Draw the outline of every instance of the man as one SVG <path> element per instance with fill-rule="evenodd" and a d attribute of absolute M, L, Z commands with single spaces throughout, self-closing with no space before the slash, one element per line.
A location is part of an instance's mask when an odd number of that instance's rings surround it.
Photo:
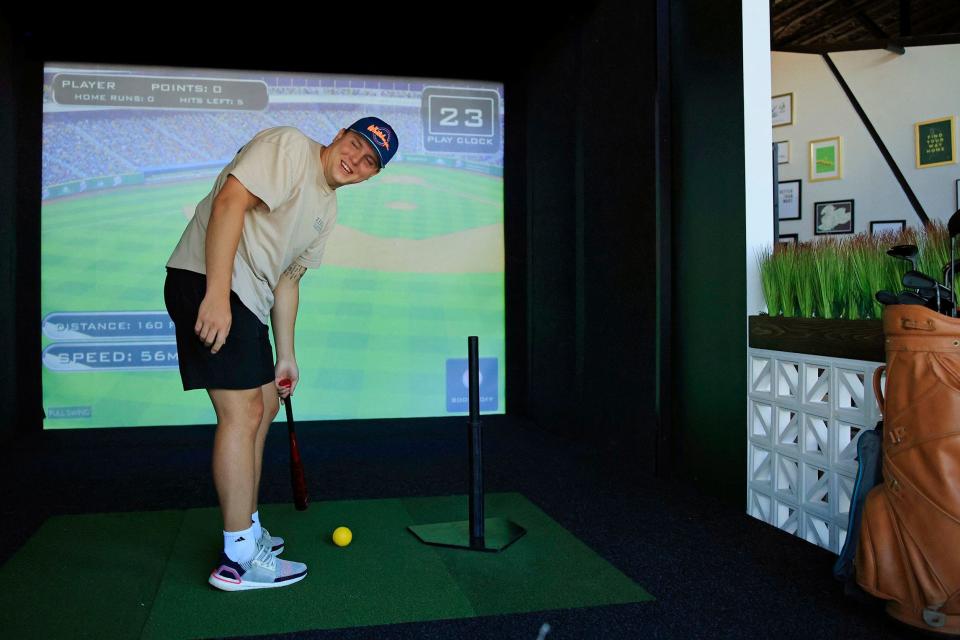
<path fill-rule="evenodd" d="M 319 266 L 337 217 L 336 188 L 365 181 L 379 172 L 397 151 L 398 141 L 394 129 L 378 118 L 366 117 L 339 131 L 329 147 L 316 142 L 293 127 L 278 127 L 259 132 L 220 173 L 211 192 L 201 201 L 167 264 L 164 293 L 167 310 L 175 324 L 180 371 L 184 390 L 206 388 L 218 418 L 213 453 L 213 475 L 223 516 L 224 545 L 219 567 L 210 574 L 209 584 L 230 591 L 287 586 L 306 577 L 305 564 L 277 559 L 284 546 L 283 538 L 271 536 L 259 521 L 257 499 L 264 443 L 268 429 L 279 409 L 279 400 L 294 393 L 299 377 L 293 346 L 299 282 L 307 268 Z M 272 321 L 277 358 L 274 364 L 267 329 L 268 316 Z M 278 386 L 283 377 L 293 381 L 289 387 Z"/>

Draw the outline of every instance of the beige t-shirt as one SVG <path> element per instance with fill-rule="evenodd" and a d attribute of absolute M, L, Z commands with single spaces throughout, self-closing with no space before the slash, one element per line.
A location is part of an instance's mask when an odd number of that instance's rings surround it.
<path fill-rule="evenodd" d="M 233 267 L 231 288 L 245 305 L 266 325 L 274 302 L 273 292 L 283 271 L 295 261 L 306 268 L 320 266 L 327 240 L 336 222 L 337 205 L 335 192 L 326 183 L 320 163 L 320 152 L 324 147 L 293 127 L 283 126 L 260 131 L 220 173 L 212 190 L 197 206 L 193 216 L 166 265 L 205 274 L 205 237 L 214 198 L 231 174 L 265 203 L 247 211 Z"/>

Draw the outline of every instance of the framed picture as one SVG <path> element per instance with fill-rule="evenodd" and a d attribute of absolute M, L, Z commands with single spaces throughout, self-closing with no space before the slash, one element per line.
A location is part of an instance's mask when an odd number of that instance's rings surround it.
<path fill-rule="evenodd" d="M 814 235 L 848 234 L 852 234 L 854 227 L 854 200 L 846 200 L 818 202 L 814 206 Z"/>
<path fill-rule="evenodd" d="M 785 164 L 790 162 L 790 145 L 789 141 L 776 141 L 777 159 L 778 164 Z"/>
<path fill-rule="evenodd" d="M 778 244 L 787 246 L 794 245 L 798 244 L 798 234 L 795 233 L 791 234 L 780 234 L 778 238 Z"/>
<path fill-rule="evenodd" d="M 778 182 L 778 219 L 782 221 L 787 220 L 797 220 L 801 219 L 802 208 L 801 207 L 801 180 L 791 180 Z"/>
<path fill-rule="evenodd" d="M 794 106 L 793 93 L 788 93 L 772 96 L 772 124 L 774 127 L 790 125 L 794 124 Z"/>
<path fill-rule="evenodd" d="M 946 117 L 915 123 L 915 144 L 916 168 L 927 168 L 956 163 L 956 116 L 948 116 Z"/>
<path fill-rule="evenodd" d="M 882 220 L 878 221 L 870 221 L 870 234 L 875 235 L 883 233 L 897 233 L 906 229 L 906 225 L 905 220 Z"/>
<path fill-rule="evenodd" d="M 830 137 L 809 142 L 810 182 L 837 179 L 842 178 L 842 159 L 841 136 Z"/>

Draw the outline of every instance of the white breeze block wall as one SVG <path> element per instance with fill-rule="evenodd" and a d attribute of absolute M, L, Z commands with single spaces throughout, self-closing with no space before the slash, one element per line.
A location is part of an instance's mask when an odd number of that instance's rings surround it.
<path fill-rule="evenodd" d="M 748 348 L 749 383 L 747 439 L 748 455 L 747 510 L 750 515 L 838 554 L 844 543 L 853 488 L 857 471 L 856 442 L 863 430 L 873 428 L 880 417 L 872 386 L 873 371 L 883 363 Z"/>

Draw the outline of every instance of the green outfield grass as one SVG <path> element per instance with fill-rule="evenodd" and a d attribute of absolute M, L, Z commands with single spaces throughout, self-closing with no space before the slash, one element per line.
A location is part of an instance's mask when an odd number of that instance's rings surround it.
<path fill-rule="evenodd" d="M 503 222 L 503 178 L 479 175 L 463 171 L 416 165 L 401 165 L 395 169 L 392 165 L 368 182 L 353 189 L 347 188 L 338 190 L 339 222 L 363 232 L 378 236 L 421 239 Z M 413 203 L 418 209 L 408 211 L 391 208 L 391 203 Z"/>
<path fill-rule="evenodd" d="M 435 416 L 446 415 L 446 359 L 466 357 L 466 336 L 480 335 L 481 357 L 499 358 L 499 412 L 504 412 L 504 273 L 391 273 L 326 265 L 312 271 L 302 282 L 295 344 L 301 376 L 296 405 L 300 420 Z M 102 192 L 44 203 L 42 210 L 42 313 L 90 311 L 163 311 L 164 266 L 187 222 L 182 210 L 199 202 L 208 192 L 215 178 Z M 455 170 L 399 164 L 366 184 L 338 190 L 339 224 L 382 237 L 427 238 L 502 222 L 502 180 Z M 91 418 L 47 419 L 45 428 L 61 428 L 211 423 L 216 420 L 204 391 L 183 392 L 177 370 L 62 373 L 43 369 L 44 407 L 92 406 Z M 44 335 L 42 348 L 53 342 Z"/>

